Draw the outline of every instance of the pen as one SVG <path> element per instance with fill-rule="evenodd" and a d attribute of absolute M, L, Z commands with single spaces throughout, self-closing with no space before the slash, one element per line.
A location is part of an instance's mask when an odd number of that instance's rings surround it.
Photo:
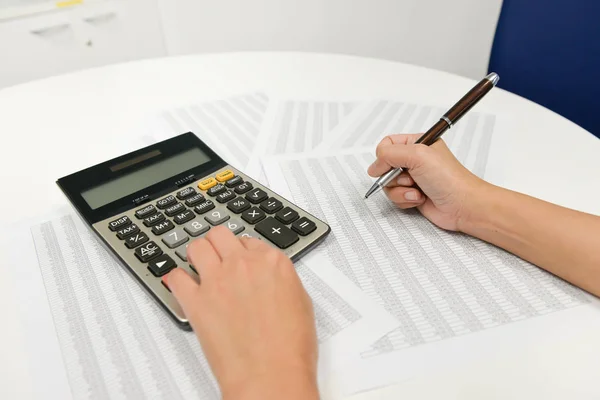
<path fill-rule="evenodd" d="M 498 74 L 492 72 L 478 83 L 441 117 L 439 121 L 431 127 L 428 131 L 418 138 L 415 144 L 423 144 L 428 146 L 434 143 L 449 129 L 454 125 L 476 104 L 495 86 L 499 80 Z M 399 175 L 404 170 L 401 168 L 393 168 L 378 178 L 365 195 L 366 199 L 383 188 Z"/>

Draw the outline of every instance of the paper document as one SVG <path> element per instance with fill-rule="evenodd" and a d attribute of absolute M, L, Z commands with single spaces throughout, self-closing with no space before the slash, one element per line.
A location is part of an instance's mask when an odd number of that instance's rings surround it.
<path fill-rule="evenodd" d="M 336 131 L 334 135 L 327 137 L 317 149 L 324 151 L 341 151 L 364 147 L 372 150 L 385 136 L 396 133 L 423 133 L 439 120 L 446 110 L 440 107 L 413 104 L 387 100 L 380 100 L 360 105 L 353 113 Z M 471 112 L 466 115 L 454 126 L 444 134 L 443 139 L 456 156 L 467 168 L 480 177 L 484 177 L 496 120 L 496 115 Z"/>
<path fill-rule="evenodd" d="M 204 102 L 164 111 L 147 122 L 150 132 L 151 142 L 164 140 L 177 135 L 192 131 L 219 155 L 236 168 L 243 170 L 247 167 L 251 155 L 255 151 L 255 147 L 269 101 L 266 95 L 262 93 L 255 93 L 228 98 L 218 101 Z"/>
<path fill-rule="evenodd" d="M 218 387 L 194 334 L 180 329 L 110 254 L 82 221 L 74 215 L 69 214 L 32 227 L 33 238 L 44 284 L 73 398 L 160 398 L 171 399 L 186 398 L 215 399 L 220 397 Z M 320 346 L 320 359 L 319 372 L 321 379 L 347 359 L 359 357 L 359 351 L 398 325 L 396 320 L 351 284 L 336 270 L 328 271 L 326 266 L 317 273 L 300 262 L 296 269 L 314 303 L 317 329 Z M 335 282 L 333 288 L 325 283 L 322 276 Z"/>
<path fill-rule="evenodd" d="M 322 263 L 331 264 L 398 319 L 400 326 L 373 344 L 370 349 L 362 353 L 362 359 L 373 359 L 396 351 L 481 331 L 586 303 L 588 299 L 582 291 L 528 263 L 498 248 L 466 235 L 444 231 L 436 227 L 414 210 L 400 211 L 381 192 L 365 201 L 364 194 L 372 183 L 365 171 L 375 157 L 370 153 L 348 154 L 315 158 L 309 155 L 281 157 L 265 161 L 265 170 L 272 187 L 277 192 L 290 194 L 296 203 L 330 224 L 332 232 L 325 245 L 318 250 L 314 258 L 323 257 Z M 391 364 L 381 365 L 370 363 L 369 368 L 354 376 L 348 384 L 351 392 L 374 386 L 368 377 L 380 378 Z M 398 371 L 386 381 L 377 384 L 389 384 L 403 375 Z"/>

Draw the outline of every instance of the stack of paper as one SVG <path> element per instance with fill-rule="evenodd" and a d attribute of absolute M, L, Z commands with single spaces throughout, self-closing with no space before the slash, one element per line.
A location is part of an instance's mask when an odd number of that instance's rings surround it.
<path fill-rule="evenodd" d="M 323 382 L 332 372 L 342 377 L 344 393 L 349 394 L 406 379 L 416 370 L 444 363 L 443 357 L 472 352 L 476 343 L 485 343 L 485 338 L 458 340 L 518 321 L 576 306 L 589 301 L 580 290 L 495 247 L 466 236 L 438 229 L 415 211 L 398 211 L 381 193 L 366 201 L 362 197 L 373 181 L 365 174 L 377 143 L 386 134 L 402 132 L 423 132 L 441 115 L 441 108 L 392 100 L 348 101 L 273 99 L 259 92 L 211 102 L 179 107 L 152 118 L 140 146 L 192 130 L 229 163 L 268 184 L 273 189 L 330 224 L 333 232 L 319 247 L 296 264 L 298 272 L 314 304 L 320 348 L 319 380 Z M 218 388 L 194 335 L 178 329 L 120 265 L 116 264 L 87 228 L 75 215 L 63 215 L 32 227 L 33 238 L 73 398 L 219 398 Z M 457 157 L 476 174 L 484 177 L 497 116 L 473 112 L 444 137 Z"/>

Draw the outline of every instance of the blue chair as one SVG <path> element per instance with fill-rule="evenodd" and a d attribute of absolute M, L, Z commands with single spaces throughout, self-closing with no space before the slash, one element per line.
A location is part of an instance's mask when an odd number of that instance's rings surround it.
<path fill-rule="evenodd" d="M 567 118 L 600 138 L 600 0 L 504 0 L 498 23 L 490 59 L 489 70 L 496 72 L 500 75 L 499 87 L 520 95 L 546 107 Z"/>

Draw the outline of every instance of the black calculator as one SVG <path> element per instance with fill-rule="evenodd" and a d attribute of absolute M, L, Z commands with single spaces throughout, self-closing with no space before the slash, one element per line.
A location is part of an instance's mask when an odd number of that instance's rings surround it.
<path fill-rule="evenodd" d="M 187 318 L 167 287 L 162 282 L 161 277 L 175 268 L 182 268 L 198 278 L 197 271 L 187 258 L 186 249 L 192 241 L 205 235 L 215 226 L 223 225 L 237 236 L 259 238 L 280 249 L 295 262 L 314 247 L 330 233 L 330 226 L 226 163 L 193 133 L 189 132 L 102 163 L 59 179 L 57 183 L 78 212 L 114 255 L 139 281 L 181 327 L 189 329 Z"/>

